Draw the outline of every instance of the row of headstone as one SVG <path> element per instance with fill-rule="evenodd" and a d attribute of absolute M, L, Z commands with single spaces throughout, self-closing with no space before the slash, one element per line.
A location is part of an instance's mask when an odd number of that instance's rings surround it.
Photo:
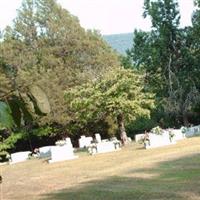
<path fill-rule="evenodd" d="M 138 142 L 143 142 L 146 149 L 152 148 L 169 145 L 174 144 L 178 141 L 183 139 L 185 138 L 185 134 L 183 133 L 181 129 L 169 129 L 163 130 L 161 128 L 159 133 L 149 132 L 151 133 L 139 134 L 135 135 L 135 141 Z"/>
<path fill-rule="evenodd" d="M 42 158 L 49 158 L 48 162 L 51 163 L 57 162 L 60 161 L 69 160 L 77 158 L 78 157 L 74 155 L 74 149 L 72 145 L 71 140 L 70 138 L 66 138 L 66 139 L 61 141 L 57 141 L 55 146 L 48 146 L 40 147 L 37 152 L 37 157 Z M 12 164 L 25 161 L 29 159 L 31 154 L 33 154 L 29 151 L 24 151 L 26 152 L 19 152 L 11 154 L 9 163 Z"/>
<path fill-rule="evenodd" d="M 49 158 L 48 162 L 51 163 L 78 158 L 79 157 L 74 154 L 74 149 L 72 145 L 71 140 L 70 138 L 66 138 L 65 140 L 57 141 L 55 146 L 48 146 L 40 147 L 37 151 L 37 157 L 42 158 Z M 102 153 L 114 151 L 119 150 L 121 145 L 120 141 L 119 141 L 115 138 L 111 140 L 101 140 L 101 138 L 100 134 L 95 134 L 95 139 L 93 140 L 93 138 L 89 137 L 82 136 L 79 141 L 79 146 L 83 148 L 84 147 L 88 147 L 88 150 L 90 154 Z M 28 160 L 32 152 L 28 151 L 24 151 L 26 152 L 19 152 L 11 154 L 10 164 L 12 164 Z M 96 141 L 93 143 L 91 142 Z"/>

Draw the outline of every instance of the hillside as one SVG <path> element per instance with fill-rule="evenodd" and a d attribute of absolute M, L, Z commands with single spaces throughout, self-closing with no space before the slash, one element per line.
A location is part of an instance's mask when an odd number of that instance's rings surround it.
<path fill-rule="evenodd" d="M 103 37 L 110 46 L 114 49 L 121 54 L 125 54 L 127 49 L 131 48 L 132 47 L 133 39 L 133 33 L 125 33 L 121 34 L 105 35 Z"/>

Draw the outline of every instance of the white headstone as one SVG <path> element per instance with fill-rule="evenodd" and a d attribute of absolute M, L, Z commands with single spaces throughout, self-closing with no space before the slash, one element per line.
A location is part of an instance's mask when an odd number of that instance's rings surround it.
<path fill-rule="evenodd" d="M 135 137 L 135 142 L 139 142 L 143 140 L 144 136 L 144 134 L 136 134 Z"/>
<path fill-rule="evenodd" d="M 97 152 L 99 153 L 103 153 L 108 152 L 115 151 L 115 147 L 113 142 L 100 142 L 102 143 L 97 143 Z"/>
<path fill-rule="evenodd" d="M 11 154 L 11 160 L 10 164 L 12 164 L 25 161 L 29 159 L 29 155 L 32 153 L 29 151 L 25 151 L 23 152 L 18 152 Z"/>
<path fill-rule="evenodd" d="M 99 133 L 97 133 L 95 134 L 95 138 L 97 142 L 97 143 L 101 143 L 101 137 Z"/>
<path fill-rule="evenodd" d="M 84 148 L 90 146 L 91 143 L 93 139 L 92 137 L 81 136 L 81 138 L 79 140 L 79 148 Z"/>
<path fill-rule="evenodd" d="M 43 146 L 45 147 L 40 147 L 39 150 L 39 157 L 42 158 L 50 157 L 51 155 L 51 148 L 55 146 Z"/>
<path fill-rule="evenodd" d="M 71 146 L 71 148 L 73 148 L 72 143 L 70 138 L 69 137 L 65 139 L 65 142 L 67 146 Z"/>
<path fill-rule="evenodd" d="M 53 163 L 55 162 L 69 160 L 74 159 L 79 157 L 74 155 L 74 150 L 71 145 L 64 145 L 62 146 L 55 146 L 51 148 L 51 160 L 50 158 L 49 163 Z"/>
<path fill-rule="evenodd" d="M 160 134 L 155 134 L 151 133 L 147 134 L 149 135 L 149 140 L 145 142 L 145 147 L 146 149 L 158 147 L 174 144 L 176 143 L 172 137 L 170 140 L 170 136 L 169 133 L 165 131 L 164 133 Z"/>
<path fill-rule="evenodd" d="M 121 143 L 119 142 L 121 141 L 115 140 L 111 141 L 107 141 L 94 144 L 90 144 L 92 145 L 88 148 L 90 154 L 103 153 L 110 152 L 118 150 L 120 150 Z"/>
<path fill-rule="evenodd" d="M 200 136 L 200 125 L 196 126 L 195 126 L 187 128 L 186 134 L 185 132 L 186 137 L 189 137 Z"/>
<path fill-rule="evenodd" d="M 185 139 L 185 134 L 181 132 L 183 131 L 180 129 L 170 129 L 172 130 L 168 130 L 171 131 L 174 135 L 174 140 L 177 141 Z"/>

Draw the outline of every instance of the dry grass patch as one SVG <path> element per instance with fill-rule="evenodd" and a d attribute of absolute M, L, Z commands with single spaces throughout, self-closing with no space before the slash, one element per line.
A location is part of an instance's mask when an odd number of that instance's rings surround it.
<path fill-rule="evenodd" d="M 103 200 L 101 199 L 110 200 L 126 200 L 143 199 L 147 200 L 160 199 L 185 199 L 195 200 L 200 199 L 200 153 L 200 138 L 192 138 L 180 142 L 176 145 L 148 150 L 144 150 L 141 145 L 132 144 L 122 149 L 122 151 L 91 156 L 81 152 L 79 159 L 75 160 L 49 164 L 44 160 L 31 160 L 26 162 L 8 166 L 1 166 L 2 173 L 4 178 L 2 188 L 3 200 L 50 199 L 54 200 L 58 199 L 65 200 Z"/>

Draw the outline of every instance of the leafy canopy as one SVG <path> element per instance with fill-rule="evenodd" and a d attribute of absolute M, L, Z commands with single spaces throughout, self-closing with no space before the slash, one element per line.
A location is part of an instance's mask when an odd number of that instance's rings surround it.
<path fill-rule="evenodd" d="M 11 111 L 9 107 L 6 103 L 0 101 L 0 130 L 7 129 L 11 128 L 13 125 L 13 119 L 11 113 Z"/>
<path fill-rule="evenodd" d="M 81 126 L 85 126 L 88 122 L 103 119 L 107 116 L 111 116 L 115 119 L 120 115 L 124 116 L 126 121 L 134 120 L 140 116 L 150 116 L 150 111 L 154 105 L 153 95 L 145 90 L 144 85 L 144 77 L 135 71 L 123 69 L 118 69 L 112 71 L 103 79 L 86 84 L 84 84 L 81 86 L 75 87 L 65 91 L 65 96 L 66 100 L 70 106 L 69 108 L 74 115 L 74 119 L 73 120 Z"/>
<path fill-rule="evenodd" d="M 150 17 L 152 24 L 152 28 L 150 32 L 139 31 L 135 31 L 134 36 L 133 47 L 128 51 L 127 58 L 127 62 L 131 60 L 139 69 L 144 69 L 146 72 L 146 76 L 147 84 L 152 91 L 155 92 L 161 112 L 166 111 L 164 112 L 174 116 L 182 122 L 186 123 L 186 118 L 189 112 L 192 112 L 193 108 L 198 104 L 200 96 L 198 73 L 200 73 L 199 62 L 199 37 L 197 36 L 199 32 L 199 13 L 198 8 L 193 17 L 193 27 L 180 28 L 179 26 L 180 16 L 178 4 L 178 0 L 144 0 L 144 17 Z M 198 6 L 199 1 L 196 1 Z"/>

